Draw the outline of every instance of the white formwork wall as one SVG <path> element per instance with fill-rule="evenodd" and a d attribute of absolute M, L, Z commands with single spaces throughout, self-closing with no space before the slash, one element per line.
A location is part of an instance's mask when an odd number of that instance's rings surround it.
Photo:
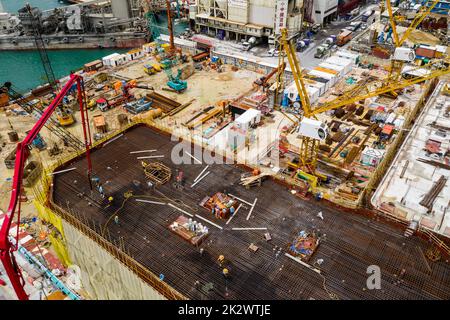
<path fill-rule="evenodd" d="M 228 20 L 234 21 L 242 23 L 248 23 L 249 13 L 249 4 L 250 0 L 228 0 Z"/>
<path fill-rule="evenodd" d="M 167 299 L 145 282 L 105 250 L 92 240 L 83 234 L 66 221 L 62 220 L 66 240 L 66 244 L 69 255 L 73 263 L 79 266 L 81 270 L 83 287 L 88 293 L 91 299 L 104 300 L 165 300 Z"/>
<path fill-rule="evenodd" d="M 273 28 L 275 21 L 275 5 L 276 1 L 272 0 L 251 0 L 250 2 L 249 19 L 249 23 L 258 25 L 262 25 L 268 27 Z"/>

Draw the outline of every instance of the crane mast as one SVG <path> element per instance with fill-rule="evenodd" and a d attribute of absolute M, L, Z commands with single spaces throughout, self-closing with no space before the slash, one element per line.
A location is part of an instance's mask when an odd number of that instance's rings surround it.
<path fill-rule="evenodd" d="M 399 78 L 394 79 L 391 74 L 385 79 L 362 84 L 354 89 L 347 91 L 341 96 L 330 102 L 315 107 L 311 106 L 302 73 L 298 57 L 289 37 L 286 27 L 281 31 L 280 44 L 280 58 L 284 52 L 287 56 L 301 104 L 302 112 L 302 116 L 299 122 L 294 122 L 295 125 L 299 125 L 299 131 L 301 138 L 299 154 L 299 170 L 315 183 L 318 177 L 323 177 L 316 170 L 319 142 L 325 140 L 328 133 L 328 129 L 325 123 L 318 121 L 316 116 L 321 113 L 349 105 L 355 102 L 362 101 L 366 99 L 390 92 L 403 89 L 409 86 L 439 77 L 450 73 L 450 68 L 440 69 L 434 69 L 434 64 L 430 63 L 425 67 L 429 69 L 425 75 L 414 77 L 408 80 L 401 77 L 401 67 L 398 75 Z M 276 95 L 282 87 L 284 65 L 284 61 L 281 57 L 279 60 L 279 72 L 277 75 L 277 86 Z"/>

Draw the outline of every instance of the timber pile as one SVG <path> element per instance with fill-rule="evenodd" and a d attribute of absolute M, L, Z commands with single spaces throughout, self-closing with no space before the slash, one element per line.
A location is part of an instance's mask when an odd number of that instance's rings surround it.
<path fill-rule="evenodd" d="M 273 173 L 269 172 L 265 172 L 260 174 L 252 176 L 244 177 L 241 178 L 240 184 L 244 186 L 248 186 L 256 182 L 258 182 L 262 181 L 263 176 L 264 177 L 273 175 Z"/>
<path fill-rule="evenodd" d="M 433 160 L 431 160 L 421 158 L 416 159 L 421 162 L 425 163 L 438 167 L 448 170 L 450 170 L 450 165 L 448 164 Z"/>
<path fill-rule="evenodd" d="M 160 108 L 164 113 L 168 113 L 177 108 L 181 106 L 181 104 L 167 97 L 156 92 L 152 92 L 147 94 L 147 98 L 151 99 L 153 102 L 153 107 L 156 108 Z"/>
<path fill-rule="evenodd" d="M 425 207 L 430 210 L 432 209 L 434 201 L 445 186 L 447 179 L 446 177 L 442 175 L 439 179 L 433 186 L 430 190 L 420 202 L 419 204 Z"/>

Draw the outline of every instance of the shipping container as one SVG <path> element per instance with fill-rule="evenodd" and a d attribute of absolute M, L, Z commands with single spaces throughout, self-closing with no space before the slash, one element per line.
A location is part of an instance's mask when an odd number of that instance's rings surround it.
<path fill-rule="evenodd" d="M 325 68 L 318 66 L 319 67 L 315 67 L 314 70 L 324 72 L 329 73 L 336 76 L 338 75 L 338 72 L 332 69 L 326 68 Z"/>
<path fill-rule="evenodd" d="M 341 78 L 344 76 L 344 66 L 334 64 L 326 63 L 328 62 L 324 62 L 320 64 L 319 63 L 319 67 L 332 70 L 336 72 L 340 79 Z"/>
<path fill-rule="evenodd" d="M 308 73 L 310 74 L 314 76 L 315 76 L 327 79 L 330 81 L 329 86 L 330 87 L 334 86 L 335 82 L 336 82 L 337 78 L 336 76 L 329 73 L 315 70 L 312 70 Z"/>
<path fill-rule="evenodd" d="M 103 67 L 103 62 L 100 60 L 97 60 L 93 61 L 84 65 L 84 70 L 85 72 L 96 71 L 102 67 Z"/>
<path fill-rule="evenodd" d="M 329 79 L 326 79 L 319 76 L 309 75 L 307 75 L 308 78 L 320 83 L 322 83 L 325 87 L 324 89 L 326 93 L 330 87 L 330 83 Z"/>
<path fill-rule="evenodd" d="M 416 50 L 416 56 L 420 58 L 420 57 L 431 58 L 435 58 L 436 54 L 436 48 L 434 47 L 425 46 L 421 45 Z"/>
<path fill-rule="evenodd" d="M 358 64 L 359 62 L 359 55 L 357 54 L 352 53 L 348 51 L 342 50 L 340 50 L 335 53 L 335 54 L 338 58 L 339 57 L 351 60 L 353 64 Z"/>
<path fill-rule="evenodd" d="M 343 58 L 336 56 L 332 56 L 327 59 L 323 62 L 330 64 L 339 65 L 344 67 L 344 74 L 346 74 L 350 72 L 353 66 L 353 63 L 349 59 Z"/>
<path fill-rule="evenodd" d="M 307 85 L 317 88 L 319 91 L 319 96 L 321 96 L 327 91 L 325 90 L 326 86 L 325 83 L 316 81 L 314 80 L 309 79 L 305 79 Z"/>

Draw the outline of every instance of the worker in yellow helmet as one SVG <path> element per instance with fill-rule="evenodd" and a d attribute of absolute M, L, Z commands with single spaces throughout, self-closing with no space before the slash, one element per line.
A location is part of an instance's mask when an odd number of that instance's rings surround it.
<path fill-rule="evenodd" d="M 111 196 L 109 196 L 108 199 L 109 204 L 111 204 L 113 202 L 114 198 Z"/>
<path fill-rule="evenodd" d="M 225 278 L 227 279 L 229 275 L 229 270 L 227 268 L 223 268 L 222 272 Z"/>

